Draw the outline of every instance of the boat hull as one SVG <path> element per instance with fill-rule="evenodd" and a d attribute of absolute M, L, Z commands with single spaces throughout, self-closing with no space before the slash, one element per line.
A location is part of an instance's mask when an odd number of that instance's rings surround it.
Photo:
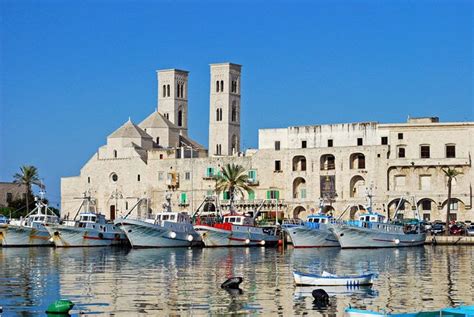
<path fill-rule="evenodd" d="M 89 228 L 84 228 L 60 225 L 48 225 L 46 227 L 51 236 L 53 242 L 56 247 L 84 247 L 107 246 L 118 245 L 126 243 L 126 236 L 122 231 L 108 232 L 104 232 Z"/>
<path fill-rule="evenodd" d="M 241 230 L 228 230 L 202 225 L 196 225 L 194 228 L 201 236 L 204 246 L 209 247 L 226 247 L 233 246 L 238 247 L 261 246 L 274 246 L 278 245 L 278 237 L 269 235 L 262 232 L 252 232 L 251 227 L 247 227 L 239 226 Z"/>
<path fill-rule="evenodd" d="M 0 242 L 1 246 L 6 247 L 29 246 L 50 246 L 54 245 L 50 242 L 50 235 L 46 229 L 37 227 L 38 228 L 33 228 L 24 226 L 10 225 L 2 225 L 0 228 Z"/>
<path fill-rule="evenodd" d="M 130 220 L 126 219 L 116 223 L 120 225 L 133 248 L 150 248 L 173 247 L 184 247 L 201 246 L 202 244 L 201 236 L 193 229 L 192 225 L 186 226 L 184 224 L 174 223 L 166 223 L 162 226 L 153 224 L 138 220 Z"/>
<path fill-rule="evenodd" d="M 330 247 L 341 247 L 337 239 L 332 232 L 327 229 L 317 229 L 311 228 L 304 226 L 295 226 L 290 228 L 285 228 L 285 231 L 288 235 L 292 241 L 293 247 L 298 248 L 307 248 Z"/>
<path fill-rule="evenodd" d="M 317 275 L 298 272 L 293 272 L 294 281 L 296 285 L 302 285 L 325 286 L 354 286 L 369 285 L 373 284 L 374 274 L 368 274 L 357 276 L 331 276 L 329 277 Z"/>
<path fill-rule="evenodd" d="M 331 228 L 339 242 L 342 248 L 376 248 L 401 247 L 420 246 L 424 244 L 426 237 L 424 233 L 415 234 L 393 233 L 368 228 L 358 227 L 342 224 L 337 224 Z"/>

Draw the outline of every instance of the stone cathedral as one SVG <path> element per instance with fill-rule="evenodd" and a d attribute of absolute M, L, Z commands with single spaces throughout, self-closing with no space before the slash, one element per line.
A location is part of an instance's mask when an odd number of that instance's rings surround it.
<path fill-rule="evenodd" d="M 241 103 L 241 66 L 233 63 L 210 64 L 209 142 L 208 149 L 193 140 L 188 129 L 188 71 L 171 69 L 157 71 L 157 109 L 140 123 L 133 123 L 130 119 L 107 137 L 106 141 L 85 164 L 78 175 L 61 179 L 61 211 L 63 217 L 73 216 L 81 204 L 78 198 L 85 194 L 92 197 L 95 209 L 112 219 L 130 212 L 142 216 L 149 215 L 161 210 L 166 194 L 171 194 L 173 209 L 192 213 L 199 208 L 225 211 L 228 206 L 228 193 L 214 193 L 215 177 L 226 163 L 240 164 L 247 170 L 252 191 L 237 199 L 237 208 L 242 211 L 262 210 L 262 217 L 304 218 L 318 208 L 320 199 L 326 202 L 324 211 L 352 219 L 366 208 L 366 191 L 372 192 L 375 211 L 392 215 L 398 205 L 398 217 L 412 218 L 415 211 L 426 220 L 445 220 L 447 204 L 447 182 L 443 169 L 454 168 L 461 172 L 454 182 L 451 209 L 453 219 L 474 221 L 474 212 L 472 208 L 474 175 L 471 158 L 474 152 L 474 122 L 442 122 L 436 117 L 408 118 L 407 122 L 394 123 L 363 122 L 305 126 L 258 130 L 258 149 L 241 149 Z M 258 116 L 258 105 L 252 110 Z"/>

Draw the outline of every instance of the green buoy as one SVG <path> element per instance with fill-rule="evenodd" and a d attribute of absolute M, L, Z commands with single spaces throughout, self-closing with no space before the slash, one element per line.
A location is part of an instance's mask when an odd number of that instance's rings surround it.
<path fill-rule="evenodd" d="M 75 304 L 71 301 L 66 299 L 61 299 L 56 301 L 49 305 L 46 311 L 46 313 L 51 314 L 66 314 L 71 310 L 74 305 Z"/>

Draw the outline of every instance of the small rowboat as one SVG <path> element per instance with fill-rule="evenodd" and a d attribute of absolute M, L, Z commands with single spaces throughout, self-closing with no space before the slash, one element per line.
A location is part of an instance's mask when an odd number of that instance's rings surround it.
<path fill-rule="evenodd" d="M 376 274 L 369 273 L 371 274 L 357 275 L 339 276 L 326 272 L 324 272 L 320 275 L 305 273 L 294 271 L 293 274 L 296 285 L 304 285 L 327 286 L 352 286 L 369 285 L 373 284 L 373 280 Z"/>

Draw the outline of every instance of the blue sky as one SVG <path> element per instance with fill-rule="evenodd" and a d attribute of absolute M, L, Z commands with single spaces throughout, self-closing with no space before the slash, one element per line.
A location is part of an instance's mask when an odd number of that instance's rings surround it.
<path fill-rule="evenodd" d="M 49 197 L 54 204 L 59 203 L 60 177 L 78 175 L 81 167 L 106 140 L 106 136 L 130 118 L 137 124 L 156 108 L 156 69 L 178 68 L 190 71 L 189 88 L 189 133 L 202 144 L 207 145 L 209 112 L 209 63 L 229 61 L 243 65 L 242 92 L 242 144 L 245 148 L 256 147 L 258 129 L 296 125 L 365 121 L 402 122 L 409 116 L 439 116 L 442 121 L 474 121 L 473 86 L 473 1 L 277 1 L 271 5 L 264 1 L 11 1 L 0 0 L 0 181 L 9 181 L 22 164 L 36 165 L 46 183 Z"/>

